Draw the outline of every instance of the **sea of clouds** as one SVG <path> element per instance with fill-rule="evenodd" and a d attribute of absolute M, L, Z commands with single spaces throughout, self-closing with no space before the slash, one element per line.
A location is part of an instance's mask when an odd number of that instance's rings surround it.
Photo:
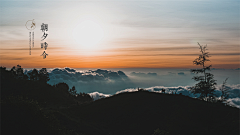
<path fill-rule="evenodd" d="M 96 91 L 104 93 L 113 93 L 113 91 L 117 91 L 123 89 L 125 89 L 131 86 L 131 81 L 125 73 L 121 71 L 116 71 L 116 72 L 108 70 L 100 70 L 102 69 L 79 71 L 74 69 L 66 68 L 57 68 L 48 70 L 50 80 L 47 82 L 52 85 L 59 83 L 64 82 L 68 84 L 70 88 L 75 85 L 77 91 L 79 92 L 83 92 L 87 93 Z M 33 70 L 25 70 L 25 74 L 32 71 Z"/>
<path fill-rule="evenodd" d="M 91 70 L 82 70 L 67 68 L 60 68 L 48 69 L 50 79 L 51 80 L 47 82 L 52 85 L 62 82 L 64 82 L 68 84 L 70 88 L 75 85 L 77 92 L 83 92 L 88 93 L 96 100 L 108 97 L 112 95 L 121 93 L 126 92 L 132 92 L 137 91 L 138 87 L 143 88 L 148 91 L 160 93 L 163 88 L 170 94 L 173 92 L 177 94 L 181 93 L 184 95 L 191 97 L 196 97 L 196 95 L 191 94 L 189 90 L 190 86 L 193 86 L 195 82 L 191 78 L 195 75 L 186 70 L 164 70 L 158 69 L 149 70 L 152 72 L 147 72 L 150 71 L 145 69 L 143 70 L 135 69 L 127 70 L 123 71 L 114 69 L 112 70 L 95 69 Z M 227 77 L 234 78 L 229 81 L 232 84 L 226 85 L 229 89 L 229 96 L 228 100 L 229 104 L 233 105 L 240 108 L 240 91 L 239 74 L 239 70 L 232 70 L 228 71 L 220 70 L 222 71 L 215 70 L 214 75 L 216 75 L 217 80 L 224 81 Z M 215 93 L 218 97 L 222 94 L 220 90 L 221 84 L 218 83 L 217 89 Z M 33 70 L 25 70 L 25 73 L 31 72 Z"/>
<path fill-rule="evenodd" d="M 199 95 L 193 95 L 189 90 L 190 86 L 186 86 L 170 87 L 159 86 L 156 86 L 147 88 L 144 89 L 150 92 L 161 93 L 162 93 L 161 89 L 165 89 L 165 93 L 168 94 L 175 94 L 176 91 L 176 94 L 180 94 L 194 98 L 195 98 Z M 226 102 L 228 102 L 229 105 L 234 106 L 238 108 L 240 108 L 240 84 L 236 85 L 230 86 L 226 86 L 229 88 L 229 97 Z M 105 94 L 97 92 L 92 92 L 94 93 L 88 93 L 95 99 L 93 100 L 97 100 L 103 98 L 109 97 L 112 95 L 110 94 Z M 134 92 L 138 91 L 138 88 L 129 88 L 131 89 L 127 89 L 119 91 L 114 94 L 117 94 L 127 92 Z M 221 95 L 221 90 L 220 92 L 221 86 L 218 86 L 214 94 L 216 94 L 217 97 L 220 97 Z"/>

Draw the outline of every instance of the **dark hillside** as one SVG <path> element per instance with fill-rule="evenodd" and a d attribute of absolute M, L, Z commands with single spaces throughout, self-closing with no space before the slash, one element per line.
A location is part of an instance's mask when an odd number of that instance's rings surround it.
<path fill-rule="evenodd" d="M 95 101 L 88 94 L 84 93 L 76 94 L 75 87 L 70 88 L 66 83 L 59 83 L 52 86 L 46 83 L 47 80 L 40 76 L 40 78 L 37 70 L 31 73 L 29 78 L 23 74 L 21 67 L 18 65 L 19 72 L 15 72 L 15 70 L 7 71 L 6 68 L 0 68 L 1 96 L 1 135 L 15 134 L 40 135 L 44 134 L 77 135 L 166 135 L 239 135 L 239 109 L 224 105 L 220 103 L 211 103 L 181 95 L 153 93 L 146 91 L 141 91 L 129 93 L 123 93 Z"/>
<path fill-rule="evenodd" d="M 184 135 L 189 134 L 202 135 L 204 134 L 239 135 L 239 109 L 214 103 L 210 103 L 180 95 L 173 95 L 153 93 L 145 91 L 129 93 L 124 93 L 96 101 L 88 105 L 83 106 L 66 110 L 63 112 L 76 119 L 89 122 L 92 126 L 97 127 L 102 130 L 95 133 L 96 134 L 106 134 L 131 135 L 135 134 L 142 135 L 148 135 L 153 134 L 154 130 L 158 129 L 163 130 L 171 134 Z M 93 131 L 85 133 L 91 134 Z"/>
<path fill-rule="evenodd" d="M 39 70 L 39 72 L 36 70 L 35 74 L 29 77 L 23 74 L 23 69 L 18 65 L 17 71 L 13 67 L 9 72 L 5 67 L 0 67 L 0 83 L 1 100 L 0 102 L 1 126 L 0 135 L 24 134 L 29 135 L 64 134 L 72 134 L 76 133 L 69 128 L 68 128 L 64 122 L 64 120 L 69 118 L 63 115 L 59 112 L 60 108 L 67 108 L 71 106 L 75 106 L 79 104 L 83 104 L 88 102 L 92 102 L 94 100 L 88 94 L 84 93 L 74 95 L 69 92 L 74 92 L 74 90 L 69 88 L 69 86 L 65 83 L 59 83 L 53 86 L 46 83 L 47 79 L 46 78 L 44 82 L 44 76 L 42 77 Z M 35 80 L 31 79 L 35 77 Z M 72 125 L 74 123 L 71 121 Z"/>

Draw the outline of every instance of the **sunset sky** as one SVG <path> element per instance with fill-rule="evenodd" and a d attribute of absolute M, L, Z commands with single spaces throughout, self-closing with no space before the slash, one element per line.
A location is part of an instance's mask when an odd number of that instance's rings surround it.
<path fill-rule="evenodd" d="M 22 1 L 0 0 L 0 65 L 9 68 L 18 64 L 25 68 L 40 68 L 44 67 L 49 68 L 59 67 L 84 68 L 195 68 L 192 62 L 200 53 L 198 42 L 203 45 L 208 45 L 208 50 L 211 56 L 208 64 L 212 64 L 214 68 L 224 68 L 233 69 L 240 68 L 240 4 L 239 0 L 169 0 L 147 1 L 126 1 L 122 0 L 92 1 L 57 1 L 53 0 L 45 1 Z M 29 56 L 29 30 L 25 27 L 26 21 L 34 19 L 36 26 L 34 30 L 34 47 Z M 48 36 L 44 41 L 40 41 L 43 34 L 41 30 L 41 23 L 48 24 Z M 45 59 L 41 56 L 44 50 L 40 47 L 42 42 L 48 42 L 48 47 L 46 51 L 48 55 Z"/>

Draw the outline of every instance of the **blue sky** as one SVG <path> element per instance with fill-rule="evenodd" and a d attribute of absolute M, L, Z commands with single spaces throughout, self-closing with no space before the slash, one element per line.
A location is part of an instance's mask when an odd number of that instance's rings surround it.
<path fill-rule="evenodd" d="M 35 35 L 36 45 L 40 45 L 39 41 L 41 36 L 40 25 L 46 22 L 49 26 L 49 36 L 48 40 L 51 44 L 53 58 L 59 57 L 59 53 L 65 56 L 76 56 L 87 57 L 95 55 L 98 56 L 108 56 L 113 55 L 117 57 L 121 54 L 121 60 L 128 58 L 136 61 L 138 58 L 130 57 L 128 50 L 136 50 L 135 53 L 139 53 L 138 50 L 144 48 L 150 50 L 154 50 L 158 48 L 163 48 L 170 47 L 174 50 L 165 52 L 162 54 L 180 54 L 173 48 L 186 47 L 196 47 L 195 52 L 187 50 L 182 50 L 184 54 L 190 52 L 197 53 L 197 42 L 204 44 L 208 44 L 210 49 L 213 54 L 222 54 L 221 57 L 215 57 L 216 61 L 221 61 L 224 56 L 230 56 L 224 60 L 226 62 L 221 64 L 217 62 L 220 66 L 229 65 L 235 68 L 238 67 L 237 61 L 239 60 L 240 14 L 240 6 L 239 1 L 233 0 L 200 0 L 196 1 L 184 0 L 167 1 L 163 0 L 157 1 L 119 1 L 115 0 L 109 1 L 1 1 L 1 17 L 0 26 L 1 54 L 2 58 L 16 59 L 17 56 L 10 55 L 5 49 L 26 48 L 24 44 L 28 42 L 28 32 L 24 26 L 27 20 L 35 19 L 37 26 L 35 30 Z M 90 20 L 99 25 L 104 33 L 104 38 L 96 45 L 89 49 L 85 49 L 83 43 L 75 42 L 75 38 L 73 38 L 73 32 L 80 23 L 86 20 Z M 155 53 L 151 51 L 141 52 L 141 55 L 147 55 Z M 24 54 L 28 53 L 18 51 L 14 53 Z M 23 63 L 29 60 L 25 55 Z M 140 64 L 146 64 L 146 67 L 152 66 L 145 63 Z M 94 29 L 92 33 L 98 33 Z M 173 61 L 173 58 L 169 58 L 169 61 Z M 128 64 L 122 64 L 122 67 Z M 8 65 L 12 65 L 11 64 L 4 62 Z M 37 61 L 40 63 L 43 61 Z M 226 61 L 232 61 L 229 63 Z"/>

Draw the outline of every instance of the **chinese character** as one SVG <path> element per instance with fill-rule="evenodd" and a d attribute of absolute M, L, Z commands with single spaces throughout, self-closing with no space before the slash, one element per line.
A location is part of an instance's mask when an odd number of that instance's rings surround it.
<path fill-rule="evenodd" d="M 48 54 L 46 54 L 45 50 L 42 55 L 39 56 L 43 56 L 43 59 L 45 59 Z"/>
<path fill-rule="evenodd" d="M 42 38 L 41 42 L 42 40 L 43 42 L 44 38 L 45 40 L 48 35 L 47 33 L 48 29 L 48 24 L 46 24 L 42 23 L 40 31 L 41 29 L 43 33 L 44 32 L 43 36 L 40 38 Z M 49 45 L 45 42 L 43 43 L 41 43 L 41 48 L 44 48 L 46 50 L 48 46 Z M 48 54 L 46 54 L 45 50 L 41 56 L 43 56 L 43 59 L 45 59 Z"/>
<path fill-rule="evenodd" d="M 31 32 L 29 32 L 29 55 L 31 55 Z"/>
<path fill-rule="evenodd" d="M 48 31 L 48 24 L 46 24 L 42 23 L 41 28 L 42 32 L 47 31 Z"/>
<path fill-rule="evenodd" d="M 46 50 L 48 46 L 49 45 L 45 42 L 43 43 L 41 43 L 41 48 L 44 48 Z"/>
<path fill-rule="evenodd" d="M 32 47 L 34 47 L 34 32 L 32 32 Z"/>
<path fill-rule="evenodd" d="M 42 37 L 43 39 L 41 41 L 45 39 L 47 37 L 48 34 L 44 32 L 44 35 Z M 44 37 L 44 38 L 43 37 Z"/>

